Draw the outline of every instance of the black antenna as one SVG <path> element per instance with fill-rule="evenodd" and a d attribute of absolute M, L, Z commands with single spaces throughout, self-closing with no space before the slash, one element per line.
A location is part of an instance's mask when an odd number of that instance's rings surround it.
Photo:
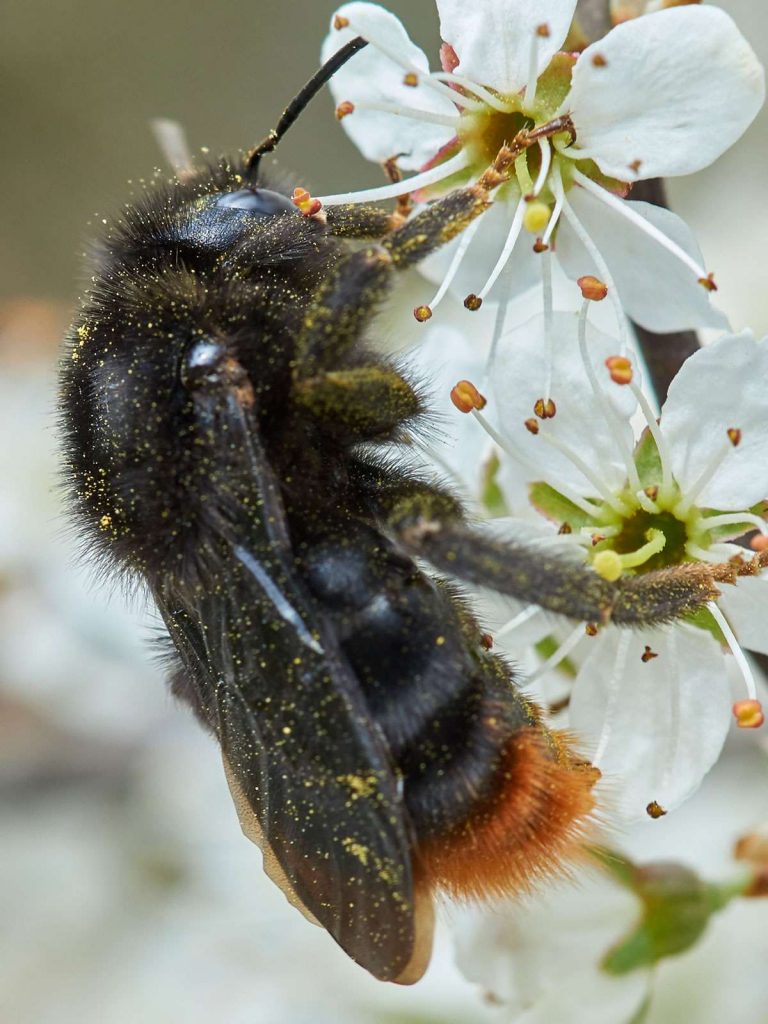
<path fill-rule="evenodd" d="M 356 37 L 337 51 L 317 72 L 305 85 L 285 109 L 276 126 L 268 134 L 249 154 L 246 169 L 246 176 L 250 181 L 256 177 L 262 156 L 274 150 L 279 142 L 314 97 L 335 73 L 340 68 L 361 49 L 369 44 L 363 37 Z"/>

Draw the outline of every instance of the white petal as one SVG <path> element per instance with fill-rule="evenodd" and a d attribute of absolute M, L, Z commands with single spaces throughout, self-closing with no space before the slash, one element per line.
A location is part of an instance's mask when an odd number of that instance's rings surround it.
<path fill-rule="evenodd" d="M 688 6 L 660 11 L 616 26 L 606 37 L 588 47 L 577 61 L 565 107 L 570 110 L 577 134 L 577 145 L 596 161 L 603 172 L 623 180 L 636 178 L 628 165 L 640 160 L 639 174 L 642 178 L 687 174 L 707 166 L 736 142 L 753 120 L 763 103 L 765 88 L 763 70 L 751 48 L 729 16 L 714 6 Z M 605 60 L 604 66 L 593 63 L 596 54 Z"/>
<path fill-rule="evenodd" d="M 480 385 L 485 366 L 485 354 L 481 346 L 473 345 L 471 335 L 449 325 L 436 324 L 425 329 L 422 342 L 406 354 L 404 361 L 409 376 L 417 381 L 432 416 L 432 427 L 426 440 L 434 457 L 434 468 L 438 476 L 447 476 L 454 485 L 458 484 L 465 498 L 477 500 L 480 495 L 482 478 L 492 444 L 488 436 L 472 416 L 459 412 L 450 400 L 450 391 L 459 380 L 466 379 Z"/>
<path fill-rule="evenodd" d="M 689 267 L 613 208 L 606 205 L 584 189 L 576 186 L 568 194 L 569 202 L 608 265 L 627 316 L 649 330 L 667 332 L 702 327 L 727 328 L 728 322 L 724 315 L 712 306 L 708 291 L 699 283 L 695 273 Z M 626 201 L 627 205 L 666 235 L 698 263 L 704 262 L 693 234 L 681 218 L 667 210 L 640 201 Z M 558 229 L 557 255 L 567 274 L 575 279 L 585 274 L 601 274 L 568 223 L 564 219 Z"/>
<path fill-rule="evenodd" d="M 451 291 L 462 300 L 470 293 L 478 293 L 488 279 L 500 255 L 510 230 L 514 213 L 514 205 L 499 200 L 482 217 L 482 221 L 473 240 L 451 285 Z M 540 262 L 533 250 L 533 238 L 523 231 L 503 272 L 485 301 L 507 301 L 540 281 L 541 277 Z M 459 236 L 423 261 L 418 268 L 434 284 L 441 283 L 447 272 L 455 252 L 461 241 Z"/>
<path fill-rule="evenodd" d="M 604 992 L 599 979 L 599 965 L 604 955 L 634 925 L 640 910 L 638 898 L 603 873 L 581 871 L 577 882 L 551 880 L 535 894 L 527 898 L 497 903 L 490 909 L 467 911 L 460 915 L 456 930 L 458 967 L 467 977 L 504 1002 L 507 1014 L 521 1012 L 527 1008 L 536 1013 L 532 1020 L 545 1019 L 549 1022 L 587 1020 L 590 1024 L 599 1018 L 574 1017 L 575 1003 L 564 1014 L 554 1014 L 548 1018 L 540 1016 L 549 1007 L 555 988 L 563 999 L 573 991 L 571 985 L 584 996 L 589 1010 L 594 1010 L 604 994 L 610 997 L 619 989 L 610 986 Z M 606 1015 L 605 1020 L 613 1024 L 627 1020 L 631 1010 L 627 1014 Z M 567 978 L 563 977 L 563 964 L 567 964 Z"/>
<path fill-rule="evenodd" d="M 615 422 L 609 427 L 602 417 L 580 355 L 576 330 L 576 314 L 556 312 L 553 316 L 553 346 L 551 396 L 557 407 L 556 417 L 541 424 L 540 435 L 532 436 L 523 424 L 534 415 L 534 403 L 544 396 L 549 361 L 544 316 L 538 315 L 504 335 L 491 371 L 487 416 L 499 428 L 501 435 L 525 456 L 529 465 L 522 467 L 528 481 L 543 480 L 557 489 L 567 486 L 582 496 L 597 496 L 595 487 L 565 454 L 548 445 L 543 435 L 550 433 L 563 442 L 597 473 L 608 488 L 614 491 L 623 485 L 626 474 L 619 441 L 631 452 L 634 440 L 629 420 L 635 408 L 635 401 L 629 389 L 610 384 L 604 365 L 605 358 L 616 354 L 618 342 L 590 327 L 587 334 L 588 350 L 596 373 L 622 426 L 619 431 Z"/>
<path fill-rule="evenodd" d="M 474 0 L 437 0 L 442 38 L 453 47 L 460 61 L 456 72 L 507 95 L 519 92 L 527 82 L 532 42 L 536 37 L 538 44 L 537 71 L 541 73 L 561 46 L 567 35 L 576 5 L 575 0 Z M 549 37 L 537 36 L 536 29 L 544 23 L 549 27 Z"/>
<path fill-rule="evenodd" d="M 721 596 L 718 603 L 728 619 L 741 645 L 753 651 L 768 654 L 768 572 L 763 572 L 759 577 L 742 577 L 736 585 L 721 586 Z"/>
<path fill-rule="evenodd" d="M 672 382 L 662 413 L 662 430 L 669 442 L 674 474 L 684 494 L 694 486 L 718 452 L 728 450 L 717 472 L 695 499 L 696 505 L 724 510 L 744 510 L 768 496 L 768 339 L 758 341 L 747 331 L 739 335 L 727 335 L 701 349 L 685 362 Z M 737 447 L 728 446 L 727 431 L 731 428 L 741 429 L 741 440 Z"/>
<path fill-rule="evenodd" d="M 603 773 L 607 805 L 627 819 L 644 819 L 647 805 L 655 800 L 667 811 L 677 806 L 697 788 L 718 757 L 731 722 L 731 699 L 729 681 L 721 648 L 708 633 L 691 627 L 677 626 L 634 633 L 611 627 L 599 635 L 576 680 L 570 707 L 572 729 Z M 646 644 L 659 656 L 644 663 L 641 658 Z"/>
<path fill-rule="evenodd" d="M 457 112 L 451 100 L 423 84 L 413 87 L 404 84 L 405 68 L 381 52 L 371 44 L 350 59 L 331 79 L 329 85 L 337 103 L 348 100 L 354 104 L 379 103 L 395 104 L 403 109 L 452 116 Z M 420 169 L 456 134 L 452 128 L 394 114 L 357 109 L 341 121 L 348 135 L 366 158 L 379 163 L 401 153 L 399 164 L 405 170 Z M 427 73 L 429 69 L 427 57 L 411 40 L 398 18 L 375 3 L 354 2 L 342 6 L 332 18 L 330 31 L 323 43 L 321 57 L 325 62 L 343 45 L 359 35 L 376 39 L 405 63 Z M 349 19 L 350 26 L 340 30 L 333 29 L 333 20 L 340 15 Z"/>

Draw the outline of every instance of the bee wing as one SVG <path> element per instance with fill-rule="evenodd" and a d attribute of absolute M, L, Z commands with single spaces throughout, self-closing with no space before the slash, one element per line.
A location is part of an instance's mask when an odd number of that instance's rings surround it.
<path fill-rule="evenodd" d="M 431 907 L 415 896 L 408 829 L 399 786 L 382 736 L 372 721 L 358 683 L 339 648 L 336 637 L 284 556 L 284 515 L 271 470 L 251 429 L 241 445 L 228 445 L 226 484 L 212 472 L 209 489 L 236 493 L 242 509 L 243 473 L 249 473 L 259 514 L 241 522 L 234 532 L 224 525 L 209 543 L 198 580 L 166 579 L 155 591 L 156 600 L 196 693 L 197 704 L 218 736 L 244 831 L 263 845 L 266 868 L 291 898 L 322 925 L 352 958 L 380 979 L 408 982 L 419 978 L 429 959 Z M 232 524 L 235 509 L 213 521 Z"/>

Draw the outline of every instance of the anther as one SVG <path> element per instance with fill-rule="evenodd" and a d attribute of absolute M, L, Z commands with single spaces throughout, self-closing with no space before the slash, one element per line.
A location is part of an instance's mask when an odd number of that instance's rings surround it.
<path fill-rule="evenodd" d="M 483 649 L 487 650 L 491 650 L 493 647 L 493 637 L 487 633 L 482 633 L 480 639 L 480 644 Z"/>
<path fill-rule="evenodd" d="M 548 251 L 550 247 L 544 242 L 542 238 L 537 238 L 533 246 L 533 251 L 537 253 L 542 253 Z"/>
<path fill-rule="evenodd" d="M 599 631 L 598 625 L 594 623 L 589 622 L 585 624 L 585 634 L 588 636 L 593 637 L 597 635 Z"/>
<path fill-rule="evenodd" d="M 617 355 L 609 357 L 605 360 L 605 365 L 609 371 L 611 379 L 614 383 L 621 385 L 627 385 L 631 383 L 633 378 L 633 373 L 631 361 L 626 357 Z"/>
<path fill-rule="evenodd" d="M 731 443 L 734 447 L 738 446 L 740 442 L 742 437 L 742 431 L 738 428 L 727 428 L 727 435 Z"/>
<path fill-rule="evenodd" d="M 643 653 L 641 656 L 641 662 L 646 663 L 658 657 L 658 653 L 653 651 L 649 645 L 645 645 Z"/>
<path fill-rule="evenodd" d="M 316 215 L 322 208 L 321 200 L 313 198 L 307 190 L 301 187 L 296 187 L 293 192 L 291 199 L 305 217 L 310 217 Z"/>
<path fill-rule="evenodd" d="M 658 819 L 666 815 L 667 812 L 657 801 L 653 800 L 646 806 L 646 814 L 653 819 Z"/>
<path fill-rule="evenodd" d="M 598 278 L 592 275 L 587 275 L 579 278 L 576 282 L 581 291 L 583 298 L 592 301 L 601 301 L 608 295 L 608 286 Z"/>
<path fill-rule="evenodd" d="M 340 30 L 349 26 L 349 19 L 341 15 L 337 14 L 334 19 L 333 24 L 334 29 Z"/>
<path fill-rule="evenodd" d="M 709 274 L 698 279 L 698 283 L 704 287 L 707 291 L 714 292 L 718 290 L 717 286 L 714 280 L 714 274 L 710 272 Z"/>
<path fill-rule="evenodd" d="M 453 46 L 445 42 L 441 45 L 439 54 L 442 68 L 446 73 L 452 73 L 460 65 L 460 60 Z"/>
<path fill-rule="evenodd" d="M 622 574 L 623 568 L 621 557 L 618 553 L 612 550 L 606 550 L 596 554 L 593 560 L 592 565 L 596 573 L 609 582 L 614 582 L 620 578 Z"/>
<path fill-rule="evenodd" d="M 635 159 L 628 165 L 628 169 L 634 173 L 634 175 L 638 173 L 642 165 L 642 159 Z"/>
<path fill-rule="evenodd" d="M 475 410 L 481 410 L 487 405 L 487 400 L 469 380 L 462 380 L 457 383 L 450 393 L 451 400 L 455 407 L 464 413 L 469 413 Z"/>
<path fill-rule="evenodd" d="M 768 550 L 768 535 L 761 533 L 756 533 L 749 541 L 750 548 L 754 551 L 761 552 Z"/>
<path fill-rule="evenodd" d="M 425 322 L 432 317 L 432 309 L 427 305 L 419 305 L 413 311 L 415 319 L 419 322 Z"/>
<path fill-rule="evenodd" d="M 658 485 L 652 485 L 645 487 L 643 492 L 651 501 L 655 502 L 658 496 L 659 490 Z"/>
<path fill-rule="evenodd" d="M 533 418 L 530 418 L 526 420 L 525 419 L 524 424 L 525 428 L 533 435 L 537 435 L 539 432 L 539 424 L 537 419 Z"/>
<path fill-rule="evenodd" d="M 404 75 L 403 81 L 403 85 L 410 87 L 417 87 L 419 83 L 418 75 L 414 72 L 409 72 Z"/>
<path fill-rule="evenodd" d="M 597 533 L 591 534 L 591 543 L 593 548 L 607 539 L 605 534 Z"/>
<path fill-rule="evenodd" d="M 548 23 L 540 23 L 536 28 L 536 33 L 539 37 L 544 38 L 549 38 L 551 34 L 550 28 Z"/>
<path fill-rule="evenodd" d="M 535 401 L 533 409 L 535 414 L 539 419 L 544 420 L 554 418 L 556 414 L 557 410 L 555 402 L 550 398 L 546 399 L 540 398 Z"/>
<path fill-rule="evenodd" d="M 567 535 L 572 534 L 573 531 L 571 526 L 567 521 L 561 524 L 558 530 L 558 535 Z"/>
<path fill-rule="evenodd" d="M 607 59 L 601 54 L 597 53 L 592 56 L 591 61 L 594 67 L 603 67 L 607 66 Z"/>
<path fill-rule="evenodd" d="M 527 201 L 523 217 L 523 225 L 528 232 L 532 234 L 537 234 L 545 229 L 549 222 L 551 214 L 549 206 L 545 203 L 534 197 Z"/>
<path fill-rule="evenodd" d="M 479 296 L 471 292 L 464 300 L 464 304 L 465 308 L 471 311 L 476 311 L 481 308 L 483 301 Z"/>
<path fill-rule="evenodd" d="M 348 100 L 344 100 L 336 107 L 335 116 L 339 121 L 354 112 L 355 108 L 354 104 Z"/>
<path fill-rule="evenodd" d="M 732 707 L 732 711 L 736 720 L 739 728 L 759 728 L 764 724 L 765 718 L 760 701 L 753 699 L 744 699 L 734 703 Z"/>

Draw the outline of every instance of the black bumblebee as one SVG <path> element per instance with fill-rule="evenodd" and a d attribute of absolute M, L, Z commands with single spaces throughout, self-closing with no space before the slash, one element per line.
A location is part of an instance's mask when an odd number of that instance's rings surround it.
<path fill-rule="evenodd" d="M 61 375 L 61 402 L 69 484 L 75 515 L 108 568 L 146 584 L 163 618 L 173 645 L 172 689 L 217 737 L 244 831 L 262 846 L 266 870 L 304 912 L 325 927 L 350 956 L 378 978 L 410 983 L 422 975 L 430 956 L 433 892 L 474 895 L 519 889 L 574 851 L 593 803 L 594 772 L 542 723 L 540 711 L 514 686 L 509 665 L 491 652 L 480 628 L 449 581 L 425 574 L 413 558 L 425 559 L 443 574 L 494 588 L 587 621 L 653 621 L 684 613 L 714 596 L 706 576 L 655 573 L 610 584 L 591 571 L 485 538 L 466 525 L 458 500 L 405 470 L 390 454 L 424 410 L 417 389 L 374 348 L 376 312 L 397 275 L 455 235 L 489 206 L 488 191 L 503 179 L 508 153 L 475 186 L 450 193 L 407 222 L 386 210 L 337 208 L 305 217 L 288 196 L 292 190 L 263 172 L 260 161 L 327 77 L 364 44 L 360 39 L 336 55 L 289 108 L 278 126 L 248 157 L 220 163 L 147 194 L 98 242 L 91 286 L 67 344 Z M 379 239 L 353 249 L 344 237 Z"/>

